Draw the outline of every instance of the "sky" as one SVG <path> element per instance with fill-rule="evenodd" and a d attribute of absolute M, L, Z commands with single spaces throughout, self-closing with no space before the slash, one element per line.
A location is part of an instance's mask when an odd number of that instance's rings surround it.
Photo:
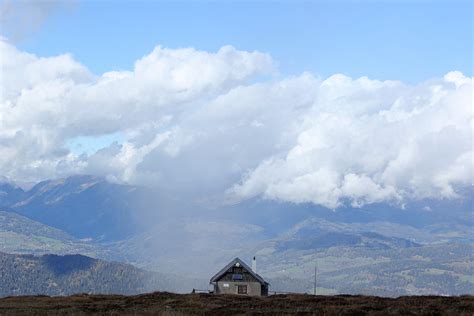
<path fill-rule="evenodd" d="M 334 209 L 347 202 L 356 207 L 371 203 L 390 202 L 403 205 L 404 201 L 428 198 L 459 198 L 460 188 L 472 185 L 472 30 L 472 1 L 409 1 L 205 2 L 117 1 L 34 2 L 2 1 L 1 5 L 0 78 L 0 174 L 16 181 L 33 181 L 84 173 L 106 176 L 110 181 L 146 185 L 186 198 L 234 203 L 255 197 L 295 203 L 312 203 Z"/>
<path fill-rule="evenodd" d="M 17 43 L 20 49 L 42 56 L 52 56 L 68 52 L 97 75 L 112 70 L 127 70 L 133 68 L 133 62 L 144 55 L 157 45 L 172 48 L 193 47 L 200 50 L 214 51 L 225 45 L 231 45 L 239 49 L 249 51 L 257 50 L 268 53 L 279 63 L 279 70 L 283 75 L 298 74 L 307 70 L 324 78 L 338 72 L 353 77 L 367 76 L 374 79 L 391 79 L 414 83 L 444 74 L 453 70 L 459 70 L 468 76 L 472 76 L 472 1 L 448 1 L 225 1 L 221 2 L 187 1 L 170 2 L 156 1 L 91 1 L 63 2 L 55 6 L 50 4 L 46 9 L 51 12 L 37 29 Z"/>

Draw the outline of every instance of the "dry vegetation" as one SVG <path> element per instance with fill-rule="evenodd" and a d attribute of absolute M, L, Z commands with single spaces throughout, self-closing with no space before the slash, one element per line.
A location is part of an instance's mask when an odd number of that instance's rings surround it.
<path fill-rule="evenodd" d="M 301 295 L 278 295 L 262 298 L 227 295 L 191 294 L 182 295 L 163 292 L 155 293 L 132 296 L 110 295 L 76 295 L 65 297 L 31 296 L 17 297 L 9 297 L 0 299 L 0 315 L 89 315 L 93 314 L 108 315 L 263 315 L 474 315 L 474 296 L 449 297 L 427 296 L 407 296 L 394 299 L 368 296 L 323 296 Z"/>

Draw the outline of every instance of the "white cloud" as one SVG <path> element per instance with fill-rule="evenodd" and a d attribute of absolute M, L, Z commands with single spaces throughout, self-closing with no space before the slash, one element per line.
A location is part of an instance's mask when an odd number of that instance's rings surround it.
<path fill-rule="evenodd" d="M 299 203 L 310 202 L 335 208 L 347 199 L 355 206 L 388 200 L 399 201 L 406 198 L 415 199 L 430 197 L 456 197 L 456 187 L 470 185 L 472 181 L 472 80 L 457 72 L 451 72 L 440 80 L 435 80 L 412 87 L 405 86 L 399 83 L 371 81 L 365 78 L 355 80 L 339 75 L 328 78 L 317 87 L 319 93 L 311 109 L 307 112 L 292 148 L 262 162 L 228 191 L 233 197 L 248 198 L 259 195 L 269 198 Z"/>
<path fill-rule="evenodd" d="M 133 142 L 122 144 L 118 157 L 109 157 L 124 163 L 141 161 L 127 156 L 133 154 L 140 155 L 158 145 L 152 142 L 157 134 L 168 133 L 164 124 L 185 112 L 259 75 L 270 73 L 273 69 L 271 57 L 263 53 L 239 51 L 227 45 L 215 53 L 184 49 L 171 50 L 158 47 L 149 54 L 136 62 L 134 71 L 109 72 L 101 76 L 95 76 L 69 55 L 43 58 L 19 51 L 3 39 L 0 43 L 1 90 L 0 107 L 0 170 L 16 178 L 33 180 L 93 169 L 87 157 L 75 157 L 76 164 L 70 171 L 66 168 L 58 169 L 58 165 L 70 162 L 71 155 L 65 147 L 68 140 L 83 136 L 98 136 L 120 132 L 130 135 L 134 138 Z M 116 171 L 124 173 L 115 177 L 126 179 L 130 177 L 129 167 L 119 166 Z M 168 143 L 169 151 L 177 151 Z M 140 149 L 144 145 L 147 149 Z"/>
<path fill-rule="evenodd" d="M 42 58 L 19 51 L 9 43 L 0 40 L 1 89 L 0 106 L 0 174 L 23 182 L 78 173 L 103 175 L 115 180 L 156 186 L 185 198 L 222 197 L 237 201 L 258 196 L 297 203 L 310 202 L 333 208 L 347 202 L 355 206 L 377 202 L 434 197 L 456 198 L 457 187 L 471 185 L 472 178 L 472 80 L 457 72 L 413 86 L 396 81 L 379 81 L 366 78 L 353 79 L 340 74 L 321 80 L 308 73 L 286 78 L 260 76 L 275 73 L 271 57 L 264 53 L 239 51 L 227 45 L 214 53 L 188 49 L 169 49 L 158 47 L 136 62 L 133 71 L 112 71 L 96 77 L 69 55 Z M 124 135 L 122 144 L 115 142 L 91 154 L 80 155 L 66 146 L 76 139 L 90 139 L 117 134 Z"/>

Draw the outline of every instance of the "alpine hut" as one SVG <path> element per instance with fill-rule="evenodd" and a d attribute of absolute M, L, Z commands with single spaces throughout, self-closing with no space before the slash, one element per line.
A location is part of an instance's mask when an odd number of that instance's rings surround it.
<path fill-rule="evenodd" d="M 256 260 L 254 256 L 251 268 L 239 258 L 234 259 L 210 279 L 211 288 L 213 285 L 213 293 L 218 294 L 233 294 L 253 296 L 268 296 L 269 283 L 264 280 L 256 271 Z"/>

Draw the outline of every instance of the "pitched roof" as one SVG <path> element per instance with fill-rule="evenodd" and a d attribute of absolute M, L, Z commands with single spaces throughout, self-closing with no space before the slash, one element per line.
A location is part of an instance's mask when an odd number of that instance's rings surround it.
<path fill-rule="evenodd" d="M 233 266 L 237 263 L 238 263 L 246 270 L 256 279 L 262 284 L 269 285 L 269 283 L 264 280 L 261 276 L 256 273 L 246 264 L 239 258 L 237 257 L 234 259 L 216 274 L 211 278 L 210 283 L 215 282 L 219 279 Z"/>

